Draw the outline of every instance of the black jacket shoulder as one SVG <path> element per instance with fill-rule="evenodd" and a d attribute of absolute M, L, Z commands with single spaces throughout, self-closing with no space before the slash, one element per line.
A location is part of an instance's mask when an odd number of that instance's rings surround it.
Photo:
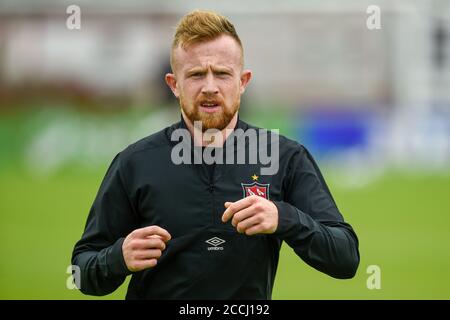
<path fill-rule="evenodd" d="M 167 138 L 167 130 L 171 127 L 167 127 L 155 133 L 149 135 L 129 145 L 124 149 L 120 153 L 122 161 L 131 157 L 135 154 L 147 150 L 156 149 L 167 146 L 169 142 Z"/>

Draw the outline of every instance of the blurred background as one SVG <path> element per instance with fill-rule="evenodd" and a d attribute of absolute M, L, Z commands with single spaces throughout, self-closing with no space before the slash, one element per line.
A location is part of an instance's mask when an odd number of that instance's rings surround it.
<path fill-rule="evenodd" d="M 66 287 L 72 249 L 82 233 L 89 209 L 108 166 L 114 155 L 133 142 L 179 120 L 179 107 L 162 79 L 169 70 L 169 50 L 177 20 L 190 10 L 198 8 L 215 10 L 229 17 L 236 27 L 244 45 L 246 66 L 253 71 L 254 77 L 241 105 L 241 118 L 255 125 L 273 129 L 304 144 L 315 156 L 346 220 L 353 225 L 360 239 L 361 263 L 356 278 L 345 281 L 332 279 L 312 269 L 298 259 L 290 248 L 284 245 L 273 295 L 273 299 L 450 299 L 450 19 L 450 1 L 360 1 L 355 0 L 299 1 L 195 1 L 129 0 L 118 3 L 109 1 L 1 0 L 0 5 L 0 299 L 93 299 Z M 373 264 L 381 270 L 381 289 L 369 289 L 367 284 Z M 369 29 L 367 23 L 374 12 L 366 9 L 375 4 L 380 10 L 380 29 Z M 80 28 L 71 28 L 73 10 L 66 11 L 71 4 L 81 8 Z M 123 299 L 126 289 L 126 283 L 117 292 L 101 299 Z"/>

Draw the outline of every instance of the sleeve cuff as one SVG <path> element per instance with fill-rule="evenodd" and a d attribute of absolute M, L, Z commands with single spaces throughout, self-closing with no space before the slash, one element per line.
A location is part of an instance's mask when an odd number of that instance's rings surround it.
<path fill-rule="evenodd" d="M 279 201 L 273 201 L 278 210 L 278 225 L 277 229 L 274 234 L 284 239 L 298 232 L 298 229 L 300 225 L 300 220 L 299 215 L 296 209 L 291 205 L 285 202 Z"/>
<path fill-rule="evenodd" d="M 131 274 L 131 271 L 129 271 L 124 260 L 122 249 L 124 238 L 119 238 L 110 248 L 108 255 L 108 266 L 111 273 L 111 274 L 119 276 L 125 276 Z"/>

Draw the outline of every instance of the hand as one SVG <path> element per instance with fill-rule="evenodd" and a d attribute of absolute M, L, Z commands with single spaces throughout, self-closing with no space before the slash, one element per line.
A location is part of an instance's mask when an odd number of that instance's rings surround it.
<path fill-rule="evenodd" d="M 274 203 L 260 196 L 252 195 L 235 202 L 225 202 L 226 209 L 222 217 L 222 221 L 225 222 L 232 218 L 231 224 L 236 228 L 239 233 L 245 233 L 246 235 L 265 234 L 270 234 L 275 232 L 278 226 L 278 210 Z"/>
<path fill-rule="evenodd" d="M 148 227 L 137 229 L 130 233 L 125 239 L 122 246 L 123 255 L 127 268 L 132 272 L 140 271 L 155 266 L 159 257 L 162 255 L 162 251 L 167 247 L 165 243 L 171 239 L 171 235 L 164 229 L 158 226 L 148 226 Z"/>

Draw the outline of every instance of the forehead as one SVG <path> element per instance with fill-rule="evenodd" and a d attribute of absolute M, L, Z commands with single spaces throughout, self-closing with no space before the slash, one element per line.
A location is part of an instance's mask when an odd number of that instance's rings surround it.
<path fill-rule="evenodd" d="M 242 53 L 239 44 L 231 36 L 223 35 L 215 39 L 198 43 L 191 44 L 185 48 L 179 46 L 173 51 L 176 67 L 183 71 L 194 67 L 198 67 L 202 66 L 205 67 L 209 64 L 226 66 L 234 68 L 235 67 L 240 67 Z"/>

